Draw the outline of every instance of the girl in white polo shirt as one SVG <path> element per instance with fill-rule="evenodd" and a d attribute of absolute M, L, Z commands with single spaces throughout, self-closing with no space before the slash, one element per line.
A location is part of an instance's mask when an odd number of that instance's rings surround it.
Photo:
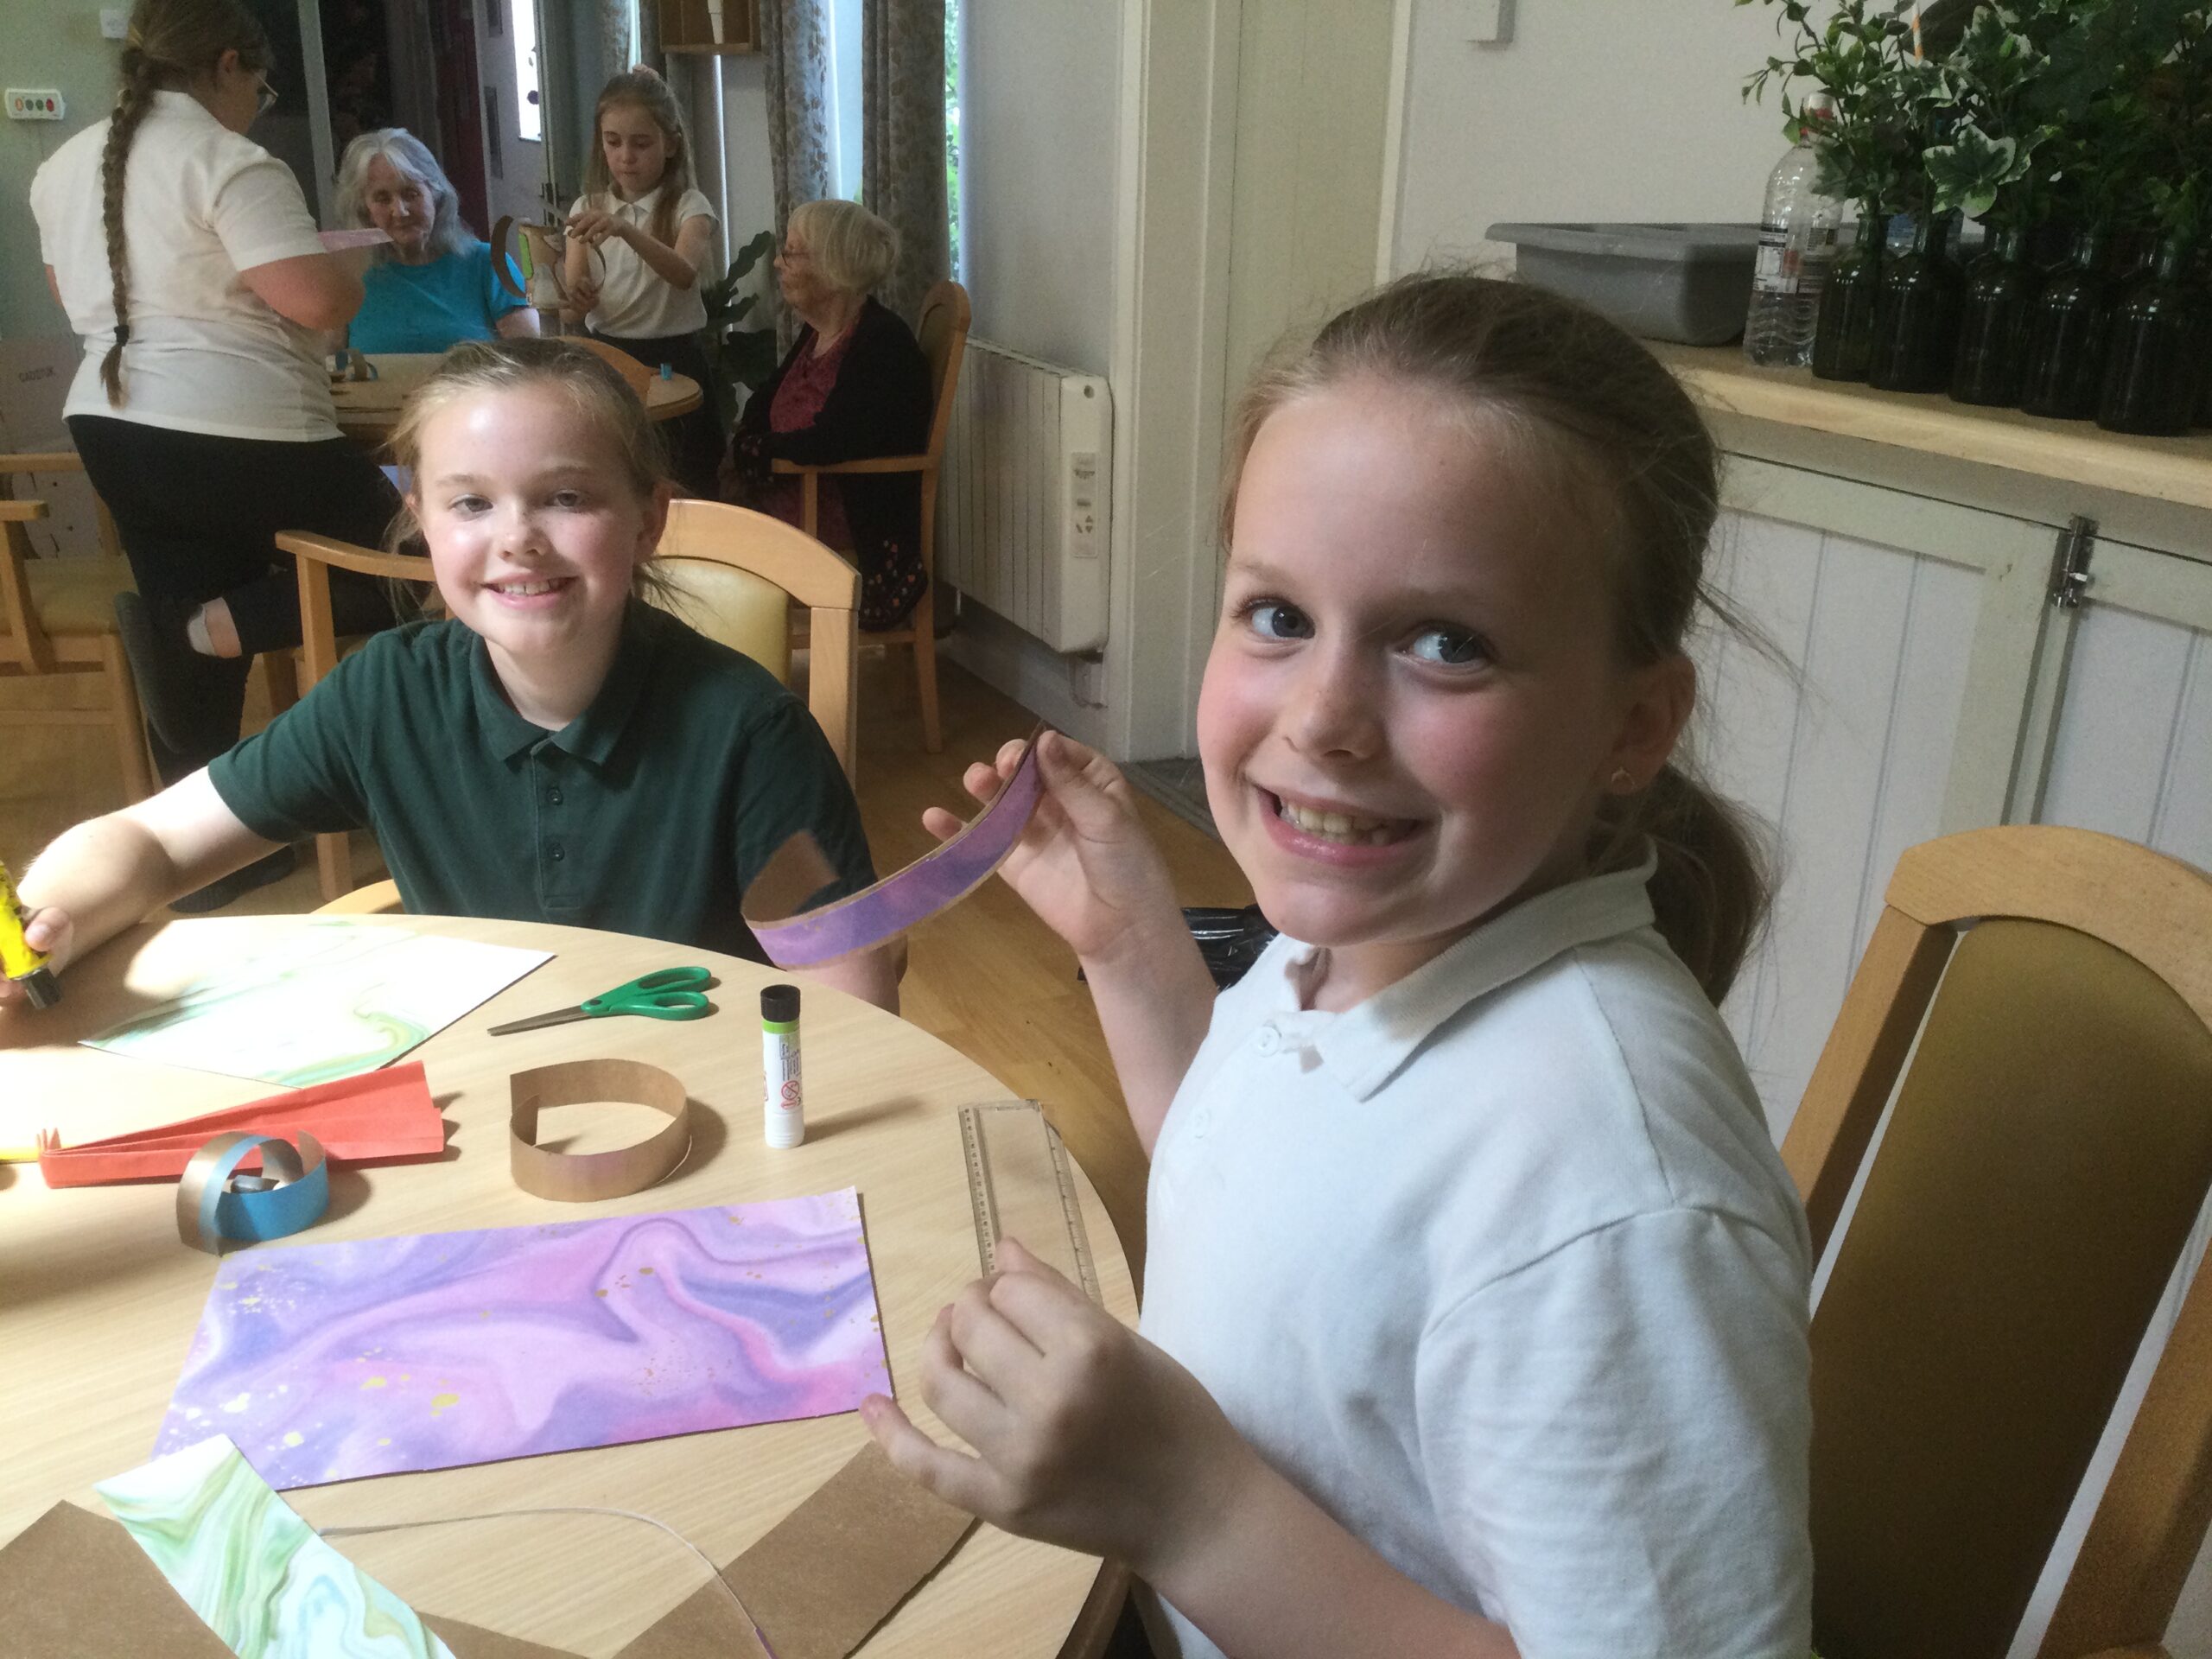
<path fill-rule="evenodd" d="M 111 119 L 73 136 L 40 168 L 30 190 L 50 284 L 86 346 L 64 414 L 92 482 L 115 518 L 137 590 L 118 601 L 118 617 L 166 781 L 187 775 L 237 740 L 245 674 L 252 655 L 300 642 L 295 575 L 271 539 L 280 529 L 313 530 L 372 545 L 379 542 L 398 502 L 374 464 L 337 429 L 318 330 L 341 327 L 361 301 L 360 280 L 325 251 L 293 175 L 244 134 L 270 100 L 268 41 L 241 0 L 139 0 L 121 57 L 121 85 Z M 358 577 L 333 588 L 340 632 L 365 632 L 392 620 L 389 601 L 374 582 Z M 287 852 L 258 874 L 281 874 Z"/>
<path fill-rule="evenodd" d="M 1082 959 L 1150 1167 L 1142 1338 L 1023 1252 L 944 1310 L 925 1350 L 922 1396 L 975 1454 L 936 1445 L 880 1395 L 862 1410 L 899 1467 L 995 1524 L 1129 1562 L 1151 1588 L 1139 1601 L 1161 1655 L 1805 1656 L 1808 1648 L 1807 1230 L 1749 1081 L 1716 1008 L 1757 926 L 1764 890 L 1743 831 L 1676 756 L 1696 687 L 1684 647 L 1718 500 L 1714 446 L 1668 371 L 1611 323 L 1538 289 L 1446 274 L 1408 278 L 1350 308 L 1247 394 L 1231 454 L 1225 601 L 1198 704 L 1198 737 L 1214 818 L 1281 938 L 1217 1001 L 1124 781 L 1108 761 L 1057 735 L 1039 753 L 1048 795 L 1003 874 Z M 1013 760 L 969 773 L 987 797 Z"/>
<path fill-rule="evenodd" d="M 695 186 L 690 141 L 672 92 L 658 73 L 642 67 L 610 79 L 594 107 L 594 145 L 586 168 L 585 192 L 571 207 L 563 317 L 656 369 L 664 366 L 696 380 L 707 394 L 700 408 L 668 423 L 664 431 L 676 478 L 686 493 L 713 499 L 723 441 L 711 369 L 700 338 L 708 321 L 700 285 L 715 224 L 709 202 Z"/>

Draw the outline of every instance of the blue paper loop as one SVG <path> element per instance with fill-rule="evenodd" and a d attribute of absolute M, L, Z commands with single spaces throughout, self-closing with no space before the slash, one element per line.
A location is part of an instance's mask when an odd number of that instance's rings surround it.
<path fill-rule="evenodd" d="M 186 1243 L 214 1254 L 224 1241 L 261 1242 L 286 1236 L 309 1226 L 327 1211 L 329 1195 L 327 1164 L 321 1147 L 311 1134 L 302 1131 L 296 1149 L 282 1137 L 231 1132 L 214 1137 L 193 1157 L 177 1193 L 180 1231 Z M 282 1179 L 282 1184 L 257 1191 L 231 1191 L 232 1179 L 239 1163 L 256 1148 L 261 1149 L 264 1174 Z"/>

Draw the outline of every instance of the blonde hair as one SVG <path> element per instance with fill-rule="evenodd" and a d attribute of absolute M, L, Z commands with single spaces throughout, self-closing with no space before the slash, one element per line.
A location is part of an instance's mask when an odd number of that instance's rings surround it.
<path fill-rule="evenodd" d="M 805 202 L 791 210 L 786 223 L 786 235 L 801 238 L 820 277 L 831 286 L 849 294 L 868 296 L 887 278 L 895 264 L 899 245 L 898 233 L 887 222 L 855 201 L 833 198 Z"/>
<path fill-rule="evenodd" d="M 678 207 L 683 194 L 696 185 L 690 143 L 679 106 L 668 84 L 653 70 L 641 67 L 611 78 L 594 105 L 591 147 L 584 174 L 584 194 L 596 204 L 611 208 L 617 194 L 606 159 L 601 124 L 608 109 L 626 105 L 644 110 L 660 129 L 671 149 L 648 231 L 654 238 L 672 247 L 679 228 Z"/>
<path fill-rule="evenodd" d="M 1591 310 L 1535 287 L 1454 272 L 1404 276 L 1339 312 L 1314 339 L 1265 366 L 1243 397 L 1232 429 L 1222 505 L 1222 534 L 1228 538 L 1243 467 L 1261 426 L 1281 407 L 1330 385 L 1359 378 L 1410 384 L 1446 394 L 1500 429 L 1571 510 L 1586 514 L 1605 544 L 1619 661 L 1636 668 L 1677 657 L 1700 605 L 1728 626 L 1751 633 L 1704 582 L 1704 559 L 1719 508 L 1718 450 L 1698 411 L 1672 375 L 1641 343 Z M 1591 873 L 1632 867 L 1649 846 L 1659 861 L 1649 887 L 1659 931 L 1716 1004 L 1725 995 L 1765 918 L 1770 882 L 1744 818 L 1703 784 L 1680 751 L 1648 787 L 1630 797 L 1606 797 L 1586 859 Z"/>
<path fill-rule="evenodd" d="M 124 218 L 124 198 L 129 151 L 158 91 L 185 87 L 201 75 L 212 75 L 226 52 L 236 50 L 242 67 L 259 73 L 270 64 L 270 46 L 260 23 L 239 0 L 139 0 L 130 19 L 120 61 L 120 82 L 101 161 L 102 209 L 106 254 L 111 268 L 117 337 L 101 361 L 100 374 L 110 406 L 121 406 L 121 353 L 130 339 L 128 254 Z"/>
<path fill-rule="evenodd" d="M 435 417 L 464 397 L 484 392 L 510 392 L 548 386 L 569 400 L 578 421 L 605 438 L 619 458 L 623 480 L 638 501 L 650 501 L 670 480 L 665 450 L 641 400 L 614 368 L 587 348 L 562 338 L 523 338 L 463 341 L 448 351 L 436 370 L 410 395 L 390 440 L 393 460 L 414 479 L 422 467 L 423 432 Z M 425 551 L 419 518 L 404 503 L 386 534 L 386 551 L 416 554 Z M 666 578 L 643 562 L 632 579 L 632 593 L 658 594 L 667 590 Z"/>
<path fill-rule="evenodd" d="M 365 201 L 368 168 L 376 159 L 384 159 L 397 174 L 418 186 L 430 200 L 434 217 L 426 247 L 435 257 L 468 251 L 476 240 L 474 230 L 462 219 L 457 192 L 427 146 L 405 129 L 390 128 L 363 132 L 349 143 L 340 162 L 334 188 L 335 211 L 342 224 L 364 228 L 371 223 Z M 376 250 L 378 260 L 391 257 L 388 244 Z"/>

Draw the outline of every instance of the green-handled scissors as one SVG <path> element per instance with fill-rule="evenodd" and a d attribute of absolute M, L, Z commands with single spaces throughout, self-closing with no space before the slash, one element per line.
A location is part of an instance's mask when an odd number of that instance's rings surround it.
<path fill-rule="evenodd" d="M 627 1014 L 671 1020 L 686 1020 L 704 1017 L 713 1007 L 701 988 L 711 981 L 708 969 L 697 965 L 660 969 L 620 985 L 575 1006 L 493 1027 L 487 1034 L 504 1035 L 588 1019 Z"/>

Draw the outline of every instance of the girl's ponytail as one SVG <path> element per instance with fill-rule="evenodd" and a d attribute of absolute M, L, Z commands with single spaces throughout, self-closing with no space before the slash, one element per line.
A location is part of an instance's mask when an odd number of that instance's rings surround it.
<path fill-rule="evenodd" d="M 102 359 L 100 375 L 111 407 L 122 404 L 121 358 L 130 336 L 128 257 L 124 217 L 124 194 L 129 152 L 138 128 L 151 108 L 162 68 L 135 43 L 127 45 L 122 55 L 122 81 L 103 152 L 101 168 L 103 227 L 111 276 L 112 302 L 117 319 L 115 340 Z"/>
<path fill-rule="evenodd" d="M 1637 836 L 1656 853 L 1657 867 L 1647 886 L 1658 931 L 1717 1006 L 1727 991 L 1763 925 L 1769 880 L 1763 857 L 1743 814 L 1683 769 L 1669 763 L 1636 801 L 1630 823 Z"/>

